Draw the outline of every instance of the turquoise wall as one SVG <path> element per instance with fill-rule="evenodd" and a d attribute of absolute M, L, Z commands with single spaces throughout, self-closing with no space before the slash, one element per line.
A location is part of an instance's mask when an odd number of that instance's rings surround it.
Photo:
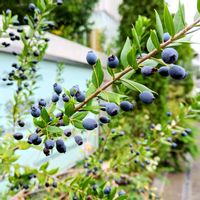
<path fill-rule="evenodd" d="M 50 168 L 58 167 L 62 170 L 70 167 L 74 165 L 78 161 L 79 161 L 96 149 L 98 141 L 97 138 L 97 131 L 95 132 L 88 132 L 83 134 L 85 140 L 85 144 L 80 147 L 75 143 L 73 137 L 69 138 L 66 142 L 67 150 L 66 154 L 59 154 L 55 149 L 51 156 L 47 157 L 42 152 L 32 148 L 28 150 L 24 151 L 17 151 L 17 154 L 22 155 L 18 162 L 22 164 L 27 164 L 34 167 L 39 167 L 43 162 L 50 161 Z M 53 92 L 52 90 L 52 86 L 55 81 L 57 65 L 57 63 L 45 60 L 38 64 L 39 69 L 37 74 L 41 74 L 41 78 L 38 81 L 37 85 L 39 88 L 35 92 L 34 99 L 37 100 L 41 98 L 47 99 L 51 98 Z M 77 84 L 79 85 L 81 90 L 86 90 L 86 80 L 90 78 L 92 72 L 90 67 L 86 65 L 77 63 L 66 63 L 64 69 L 62 77 L 65 81 L 61 85 L 68 89 Z M 5 86 L 5 82 L 1 81 L 0 90 L 0 125 L 4 126 L 7 122 L 5 110 L 5 104 L 8 100 L 13 98 L 14 86 Z M 0 78 L 4 77 L 3 74 L 7 72 L 11 71 L 11 67 L 12 63 L 16 62 L 16 58 L 12 54 L 4 53 L 0 53 Z M 26 127 L 23 131 L 27 137 L 28 136 Z M 29 123 L 31 124 L 31 117 L 25 119 L 29 119 Z"/>

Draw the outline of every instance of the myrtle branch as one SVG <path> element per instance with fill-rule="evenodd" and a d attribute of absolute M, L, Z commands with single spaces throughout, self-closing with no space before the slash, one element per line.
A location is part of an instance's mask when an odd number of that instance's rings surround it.
<path fill-rule="evenodd" d="M 133 70 L 133 67 L 129 66 L 126 68 L 110 81 L 105 84 L 106 85 L 101 86 L 91 95 L 87 98 L 81 103 L 76 107 L 75 111 L 77 111 L 79 110 L 91 100 L 94 98 L 103 91 L 107 89 L 109 87 L 116 81 L 121 79 L 124 75 Z M 200 22 L 200 18 L 199 18 L 196 20 L 191 24 L 187 26 L 167 41 L 160 44 L 160 48 L 162 49 L 164 48 L 173 42 L 179 39 L 183 36 L 190 30 L 194 27 Z M 137 61 L 137 65 L 138 65 L 156 55 L 159 51 L 156 49 L 155 49 L 149 53 L 141 58 Z"/>

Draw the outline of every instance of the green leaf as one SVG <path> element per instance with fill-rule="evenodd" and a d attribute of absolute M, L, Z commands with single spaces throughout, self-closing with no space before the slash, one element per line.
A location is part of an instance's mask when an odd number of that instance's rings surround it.
<path fill-rule="evenodd" d="M 74 114 L 75 110 L 75 105 L 73 99 L 68 102 L 64 104 L 65 111 L 65 115 L 70 116 L 73 114 Z"/>
<path fill-rule="evenodd" d="M 93 85 L 97 88 L 101 85 L 104 79 L 104 74 L 101 64 L 100 60 L 98 59 L 97 63 L 96 64 L 93 69 L 92 80 Z"/>
<path fill-rule="evenodd" d="M 57 173 L 59 169 L 60 168 L 56 168 L 52 169 L 47 172 L 49 175 L 53 175 Z"/>
<path fill-rule="evenodd" d="M 53 114 L 53 112 L 54 112 L 56 108 L 56 104 L 52 103 L 49 108 L 48 111 L 49 114 Z"/>
<path fill-rule="evenodd" d="M 179 0 L 179 6 L 178 10 L 175 15 L 173 20 L 174 22 L 175 27 L 175 31 L 176 33 L 183 29 L 185 26 L 186 25 L 185 20 L 185 14 L 184 5 L 181 4 Z"/>
<path fill-rule="evenodd" d="M 132 68 L 136 68 L 137 67 L 136 54 L 136 49 L 133 45 L 130 51 L 129 50 L 127 57 L 128 63 Z"/>
<path fill-rule="evenodd" d="M 200 14 L 200 0 L 197 0 L 197 9 Z"/>
<path fill-rule="evenodd" d="M 42 164 L 39 169 L 39 170 L 44 171 L 46 170 L 49 165 L 49 162 L 45 162 L 47 163 Z"/>
<path fill-rule="evenodd" d="M 112 92 L 104 91 L 103 92 L 99 94 L 99 97 L 104 100 L 110 102 L 114 102 L 118 104 L 121 102 L 121 99 L 126 98 L 127 98 L 127 96 L 118 94 L 119 93 L 116 93 Z"/>
<path fill-rule="evenodd" d="M 165 3 L 164 10 L 164 20 L 165 28 L 166 28 L 168 33 L 172 36 L 176 35 L 175 34 L 175 29 L 172 16 L 171 15 L 166 4 Z"/>
<path fill-rule="evenodd" d="M 63 132 L 64 131 L 60 128 L 55 126 L 48 126 L 46 129 L 48 132 L 54 135 L 58 135 L 56 136 L 60 135 L 61 136 Z"/>
<path fill-rule="evenodd" d="M 135 41 L 135 43 L 139 51 L 140 55 L 142 54 L 140 43 L 140 41 L 136 30 L 133 26 L 132 30 L 132 34 Z"/>
<path fill-rule="evenodd" d="M 29 148 L 31 146 L 25 141 L 20 141 L 17 143 L 17 147 L 21 150 L 25 150 Z"/>
<path fill-rule="evenodd" d="M 72 119 L 81 120 L 85 118 L 88 113 L 89 112 L 87 112 L 81 111 L 83 112 L 78 112 L 73 115 L 72 118 Z"/>
<path fill-rule="evenodd" d="M 37 126 L 41 128 L 45 128 L 46 126 L 45 122 L 41 120 L 37 120 L 35 117 L 33 120 L 35 126 Z"/>
<path fill-rule="evenodd" d="M 42 106 L 41 115 L 42 119 L 47 123 L 49 122 L 49 116 L 47 110 L 43 107 Z"/>
<path fill-rule="evenodd" d="M 86 179 L 80 183 L 80 186 L 84 191 L 86 188 L 89 184 L 92 178 L 91 177 L 92 176 L 87 177 Z"/>
<path fill-rule="evenodd" d="M 89 86 L 88 90 L 86 92 L 86 97 L 88 97 L 96 91 L 96 90 L 95 86 L 91 83 Z"/>
<path fill-rule="evenodd" d="M 83 125 L 82 124 L 82 120 L 72 119 L 71 122 L 76 128 L 80 129 L 84 129 Z"/>
<path fill-rule="evenodd" d="M 164 36 L 163 26 L 159 15 L 155 9 L 156 21 L 156 29 L 161 42 L 163 42 L 163 34 Z"/>
<path fill-rule="evenodd" d="M 112 187 L 111 193 L 109 195 L 109 200 L 113 200 L 114 197 L 116 193 L 117 189 L 115 186 L 113 189 Z"/>
<path fill-rule="evenodd" d="M 127 199 L 127 196 L 125 195 L 121 196 L 120 196 L 115 199 L 116 200 L 123 200 Z"/>
<path fill-rule="evenodd" d="M 139 93 L 146 91 L 152 92 L 153 93 L 157 93 L 153 91 L 147 87 L 137 82 L 135 82 L 131 80 L 125 79 L 121 79 L 122 83 L 127 87 L 130 89 L 137 91 L 141 92 Z"/>
<path fill-rule="evenodd" d="M 139 65 L 142 66 L 148 66 L 155 67 L 160 63 L 152 59 L 147 59 L 149 60 L 146 60 Z"/>
<path fill-rule="evenodd" d="M 160 51 L 161 50 L 159 41 L 156 33 L 155 30 L 151 30 L 150 36 L 151 38 L 151 40 L 154 45 L 156 49 Z"/>
<path fill-rule="evenodd" d="M 127 55 L 131 48 L 131 42 L 128 36 L 126 40 L 126 41 L 122 50 L 120 57 L 121 62 L 124 67 L 127 67 L 128 65 Z"/>
<path fill-rule="evenodd" d="M 107 70 L 109 74 L 113 77 L 114 77 L 114 74 L 113 69 L 107 66 Z"/>
<path fill-rule="evenodd" d="M 149 39 L 147 41 L 147 46 L 146 44 L 148 52 L 150 52 L 154 50 L 155 48 L 153 43 L 151 39 L 151 37 L 149 37 Z"/>
<path fill-rule="evenodd" d="M 89 111 L 95 114 L 98 114 L 99 113 L 99 109 L 102 107 L 99 106 L 86 106 L 81 109 L 81 110 L 85 111 Z"/>
<path fill-rule="evenodd" d="M 70 121 L 68 116 L 64 115 L 63 117 L 63 121 L 65 125 L 69 125 L 69 123 Z"/>

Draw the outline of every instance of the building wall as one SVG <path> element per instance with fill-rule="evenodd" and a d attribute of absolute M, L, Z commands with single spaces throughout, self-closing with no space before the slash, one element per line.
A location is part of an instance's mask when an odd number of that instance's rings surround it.
<path fill-rule="evenodd" d="M 92 48 L 106 52 L 106 51 L 109 46 L 113 47 L 110 49 L 112 50 L 116 49 L 114 47 L 115 42 L 118 37 L 118 29 L 120 22 L 120 17 L 118 12 L 118 8 L 122 1 L 123 0 L 100 0 L 97 4 L 93 13 L 89 21 L 94 23 L 92 27 L 93 31 L 91 33 L 91 41 L 90 43 Z"/>
<path fill-rule="evenodd" d="M 49 101 L 53 93 L 53 89 L 52 87 L 55 82 L 57 63 L 62 62 L 64 63 L 64 70 L 62 74 L 63 81 L 62 86 L 69 90 L 74 85 L 79 85 L 81 90 L 86 90 L 86 81 L 92 76 L 92 67 L 87 64 L 85 58 L 87 53 L 90 49 L 86 47 L 51 34 L 47 34 L 47 36 L 50 40 L 48 48 L 44 60 L 38 64 L 38 71 L 37 73 L 41 75 L 37 82 L 38 89 L 34 93 L 33 99 L 36 101 L 43 98 Z M 76 164 L 79 161 L 93 152 L 98 146 L 98 130 L 82 133 L 80 130 L 73 129 L 73 133 L 82 134 L 85 140 L 84 145 L 79 147 L 75 142 L 73 136 L 66 140 L 67 152 L 64 154 L 59 154 L 55 149 L 50 157 L 46 157 L 43 152 L 32 148 L 25 151 L 16 151 L 21 157 L 18 162 L 22 164 L 27 164 L 38 168 L 41 163 L 48 161 L 50 162 L 50 168 L 58 167 L 61 171 L 69 168 Z M 0 92 L 1 96 L 0 101 L 0 126 L 6 127 L 6 131 L 10 129 L 8 125 L 6 116 L 7 114 L 5 109 L 7 105 L 8 100 L 13 99 L 13 97 L 16 86 L 6 86 L 2 80 L 3 76 L 12 70 L 11 64 L 17 62 L 17 58 L 10 53 L 14 51 L 20 53 L 23 47 L 21 42 L 16 42 L 12 43 L 9 39 L 0 39 L 0 43 L 3 41 L 11 42 L 11 46 L 8 48 L 0 48 Z M 34 132 L 34 128 L 31 126 L 32 117 L 27 116 L 25 120 L 26 124 L 26 128 L 16 130 L 24 133 L 26 140 L 29 135 Z M 104 67 L 106 66 L 106 55 L 96 52 L 98 57 L 100 58 Z M 16 30 L 8 30 L 13 32 Z"/>

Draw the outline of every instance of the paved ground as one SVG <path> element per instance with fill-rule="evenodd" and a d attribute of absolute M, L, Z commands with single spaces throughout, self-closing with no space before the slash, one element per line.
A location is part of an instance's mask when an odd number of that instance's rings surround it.
<path fill-rule="evenodd" d="M 184 173 L 180 173 L 172 174 L 170 173 L 165 175 L 167 179 L 166 180 L 166 181 L 159 182 L 158 180 L 153 184 L 158 187 L 159 195 L 161 195 L 163 200 L 200 200 L 200 157 L 196 160 L 192 161 L 190 165 L 188 170 Z M 199 146 L 200 144 L 200 137 L 199 139 Z"/>

